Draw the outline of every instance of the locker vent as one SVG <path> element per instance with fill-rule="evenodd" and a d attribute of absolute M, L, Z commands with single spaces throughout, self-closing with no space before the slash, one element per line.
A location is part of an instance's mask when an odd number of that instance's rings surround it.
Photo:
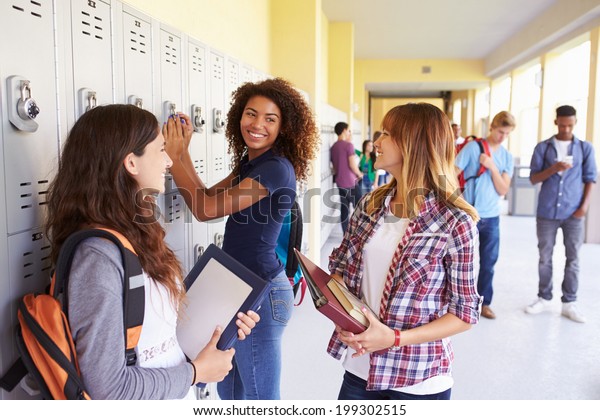
<path fill-rule="evenodd" d="M 82 17 L 82 22 L 81 20 L 82 27 L 81 32 L 85 35 L 101 40 L 105 39 L 104 38 L 103 30 L 104 30 L 103 24 L 103 20 L 101 17 L 93 15 L 85 11 L 81 11 Z"/>
<path fill-rule="evenodd" d="M 177 65 L 177 58 L 178 60 L 177 52 L 176 48 L 172 47 L 168 45 L 165 45 L 166 50 L 165 51 L 165 61 L 173 65 Z"/>
<path fill-rule="evenodd" d="M 201 73 L 204 71 L 203 58 L 198 54 L 199 52 L 196 48 L 196 53 L 192 55 L 192 71 L 199 72 L 197 73 Z"/>
<path fill-rule="evenodd" d="M 33 16 L 39 18 L 43 17 L 42 16 L 40 8 L 42 7 L 42 5 L 40 1 L 35 1 L 31 0 L 33 1 L 23 1 L 19 2 L 20 4 L 21 5 L 13 4 L 12 7 L 13 9 L 22 12 L 26 12 L 26 9 L 29 5 L 32 9 L 28 12 Z"/>
<path fill-rule="evenodd" d="M 19 185 L 18 195 L 20 199 L 19 206 L 22 210 L 33 208 L 36 202 L 37 202 L 39 206 L 43 206 L 47 205 L 47 200 L 48 188 L 49 180 L 41 180 L 37 182 L 37 192 L 36 188 L 32 182 L 21 182 Z M 37 200 L 33 199 L 37 196 Z"/>
<path fill-rule="evenodd" d="M 171 223 L 181 218 L 181 204 L 178 199 L 178 195 L 174 195 L 172 198 L 172 204 L 167 207 L 169 208 L 167 222 Z"/>
<path fill-rule="evenodd" d="M 130 31 L 130 37 L 131 35 L 130 42 L 130 49 L 134 51 L 138 52 L 142 54 L 146 54 L 147 50 L 146 40 L 146 36 L 145 35 L 140 33 L 136 33 L 135 31 Z"/>
<path fill-rule="evenodd" d="M 223 78 L 223 64 L 219 57 L 215 57 L 215 61 L 213 64 L 212 73 L 212 77 L 217 80 L 222 80 Z"/>
<path fill-rule="evenodd" d="M 205 161 L 201 159 L 199 159 L 194 161 L 194 167 L 196 171 L 196 173 L 200 176 L 204 176 L 206 172 L 205 171 Z"/>

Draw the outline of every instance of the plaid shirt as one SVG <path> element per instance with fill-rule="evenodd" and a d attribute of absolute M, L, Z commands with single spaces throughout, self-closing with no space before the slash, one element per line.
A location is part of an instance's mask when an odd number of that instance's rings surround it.
<path fill-rule="evenodd" d="M 474 254 L 478 240 L 476 225 L 464 211 L 446 206 L 431 193 L 426 198 L 418 216 L 411 220 L 394 254 L 383 293 L 379 315 L 380 320 L 391 328 L 405 330 L 432 322 L 448 312 L 468 323 L 475 324 L 479 321 L 480 298 L 477 293 L 474 266 Z M 431 342 L 404 346 L 397 350 L 390 349 L 370 354 L 370 365 L 367 390 L 382 390 L 413 385 L 438 375 L 450 375 L 454 356 L 449 337 Z M 364 211 L 370 196 L 361 201 L 353 214 L 342 243 L 331 253 L 329 267 L 331 272 L 342 276 L 349 289 L 357 296 L 361 296 L 362 273 L 362 250 L 381 224 L 389 207 L 391 195 L 385 200 L 383 208 L 370 216 Z M 346 347 L 333 333 L 327 352 L 334 357 L 340 359 Z"/>

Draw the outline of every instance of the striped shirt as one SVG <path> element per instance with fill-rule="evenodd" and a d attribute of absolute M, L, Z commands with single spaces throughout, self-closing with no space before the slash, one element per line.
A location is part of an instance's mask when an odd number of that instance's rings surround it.
<path fill-rule="evenodd" d="M 411 220 L 392 258 L 379 310 L 379 320 L 391 328 L 405 330 L 432 322 L 447 313 L 451 313 L 467 323 L 474 324 L 478 323 L 481 297 L 477 294 L 474 264 L 474 255 L 478 239 L 476 225 L 468 214 L 458 208 L 452 208 L 437 200 L 433 193 L 428 193 L 418 216 Z M 383 390 L 413 385 L 435 376 L 451 374 L 451 364 L 454 357 L 449 337 L 427 343 L 403 346 L 397 350 L 390 349 L 370 354 L 370 367 L 366 390 Z M 365 211 L 370 195 L 361 201 L 353 214 L 342 242 L 330 255 L 329 270 L 341 276 L 350 290 L 357 296 L 361 296 L 362 272 L 362 249 L 383 222 L 393 193 L 385 199 L 383 207 L 370 216 Z M 340 359 L 346 347 L 333 333 L 327 352 L 334 357 Z"/>

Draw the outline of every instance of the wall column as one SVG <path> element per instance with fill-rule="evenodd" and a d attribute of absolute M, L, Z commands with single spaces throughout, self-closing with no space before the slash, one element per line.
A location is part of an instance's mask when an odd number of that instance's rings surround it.
<path fill-rule="evenodd" d="M 587 120 L 586 139 L 594 144 L 596 162 L 598 165 L 600 154 L 600 62 L 599 58 L 600 52 L 600 26 L 590 31 L 590 66 L 589 91 L 587 115 Z M 596 184 L 592 191 L 592 198 L 586 219 L 585 242 L 590 243 L 600 243 L 600 221 L 597 216 L 600 209 L 600 188 Z M 595 214 L 595 217 L 590 216 Z"/>
<path fill-rule="evenodd" d="M 352 122 L 354 97 L 354 24 L 351 22 L 331 22 L 329 25 L 329 61 L 328 92 L 329 104 L 338 109 L 346 113 L 349 117 L 348 125 L 352 126 Z"/>

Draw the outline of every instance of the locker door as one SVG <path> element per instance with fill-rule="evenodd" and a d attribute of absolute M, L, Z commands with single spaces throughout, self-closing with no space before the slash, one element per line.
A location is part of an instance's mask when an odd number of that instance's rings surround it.
<path fill-rule="evenodd" d="M 188 214 L 185 202 L 180 194 L 176 193 L 160 195 L 161 207 L 165 209 L 163 213 L 164 226 L 166 233 L 165 239 L 171 249 L 174 251 L 184 268 L 184 272 L 187 272 L 188 263 L 186 253 L 185 233 L 186 223 L 186 214 Z"/>
<path fill-rule="evenodd" d="M 209 146 L 209 183 L 212 185 L 219 182 L 227 175 L 225 165 L 225 153 L 226 145 L 224 132 L 225 126 L 225 100 L 224 95 L 225 87 L 224 72 L 225 74 L 224 56 L 214 51 L 210 51 L 210 70 L 209 74 L 210 92 L 210 103 L 211 111 L 209 129 L 210 137 L 208 142 Z"/>
<path fill-rule="evenodd" d="M 241 66 L 240 75 L 240 84 L 253 81 L 253 73 L 251 68 L 247 66 Z"/>
<path fill-rule="evenodd" d="M 231 58 L 227 58 L 226 79 L 226 99 L 224 112 L 227 113 L 230 107 L 232 95 L 235 90 L 240 86 L 240 66 L 238 62 Z M 232 164 L 232 155 L 228 153 L 228 145 L 225 141 L 225 149 L 224 153 L 225 165 L 225 174 L 227 175 L 231 172 Z"/>
<path fill-rule="evenodd" d="M 160 125 L 168 120 L 169 116 L 176 112 L 183 111 L 182 78 L 182 58 L 181 37 L 172 31 L 161 28 L 160 33 L 159 53 L 160 61 L 160 106 L 157 110 L 156 115 Z M 167 173 L 165 194 L 176 192 L 176 187 L 169 173 Z"/>
<path fill-rule="evenodd" d="M 57 132 L 58 116 L 56 108 L 56 75 L 54 63 L 54 42 L 53 9 L 51 0 L 33 2 L 20 0 L 2 2 L 0 16 L 0 35 L 4 41 L 0 49 L 1 58 L 0 68 L 3 115 L 2 120 L 3 154 L 4 170 L 0 176 L 4 176 L 3 182 L 6 201 L 6 233 L 11 234 L 41 226 L 45 212 L 47 188 L 58 164 L 58 136 Z M 19 37 L 18 42 L 7 42 L 23 31 L 25 27 L 31 36 Z"/>
<path fill-rule="evenodd" d="M 208 184 L 207 140 L 208 136 L 207 111 L 207 70 L 206 47 L 197 42 L 189 41 L 188 46 L 188 93 L 190 108 L 189 113 L 194 125 L 194 132 L 190 147 L 190 152 L 196 173 L 204 182 Z M 195 263 L 205 250 L 208 244 L 208 224 L 197 220 L 191 215 L 191 264 Z"/>
<path fill-rule="evenodd" d="M 116 98 L 119 102 L 132 104 L 153 112 L 153 95 L 152 26 L 151 21 L 127 11 L 123 11 L 122 16 L 122 30 L 121 37 L 123 56 L 123 67 L 116 70 L 122 74 L 121 78 L 124 80 L 123 92 L 121 96 Z"/>
<path fill-rule="evenodd" d="M 159 70 L 160 95 L 159 96 L 160 104 L 156 111 L 156 115 L 160 124 L 166 121 L 173 113 L 183 111 L 182 76 L 182 44 L 180 34 L 165 27 L 160 27 L 159 32 L 158 57 L 160 57 Z M 164 218 L 163 225 L 166 231 L 165 239 L 171 249 L 176 253 L 184 268 L 188 267 L 188 262 L 186 242 L 187 238 L 185 223 L 186 206 L 184 200 L 178 192 L 171 175 L 167 173 L 165 188 L 165 194 L 158 198 Z"/>
<path fill-rule="evenodd" d="M 18 299 L 29 292 L 43 291 L 45 286 L 49 283 L 51 272 L 50 246 L 41 230 L 38 229 L 14 235 L 8 238 L 8 272 L 7 276 L 9 283 L 8 290 L 0 294 L 1 317 L 4 321 L 0 327 L 0 335 L 2 339 L 0 343 L 3 360 L 2 373 L 18 358 L 14 342 L 14 328 L 18 323 L 16 315 Z M 19 399 L 30 398 L 19 385 L 10 393 L 3 394 L 11 399 Z"/>
<path fill-rule="evenodd" d="M 75 114 L 76 118 L 97 105 L 114 103 L 112 61 L 110 5 L 102 0 L 71 0 L 71 26 L 73 73 L 73 90 L 75 106 Z"/>

